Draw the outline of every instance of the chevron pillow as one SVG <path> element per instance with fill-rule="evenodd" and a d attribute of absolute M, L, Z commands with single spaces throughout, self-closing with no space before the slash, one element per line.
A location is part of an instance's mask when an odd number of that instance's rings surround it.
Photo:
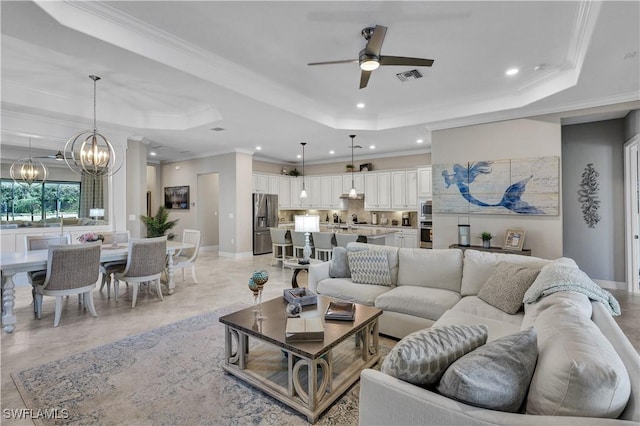
<path fill-rule="evenodd" d="M 437 384 L 447 368 L 459 358 L 486 343 L 488 332 L 487 327 L 483 325 L 464 325 L 460 326 L 450 326 L 434 327 L 411 333 L 396 344 L 385 358 L 381 367 L 382 372 L 407 382 L 420 386 L 427 386 Z"/>
<path fill-rule="evenodd" d="M 367 250 L 369 251 L 347 252 L 349 266 L 352 282 L 357 283 L 390 286 L 392 282 L 391 279 L 391 273 L 386 252 L 373 250 Z"/>

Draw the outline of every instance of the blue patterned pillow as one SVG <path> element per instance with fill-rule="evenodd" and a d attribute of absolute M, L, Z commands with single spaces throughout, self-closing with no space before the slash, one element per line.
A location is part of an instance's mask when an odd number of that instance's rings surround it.
<path fill-rule="evenodd" d="M 391 273 L 386 252 L 371 250 L 366 251 L 352 252 L 347 253 L 352 282 L 356 283 L 380 285 L 387 286 L 391 286 Z"/>

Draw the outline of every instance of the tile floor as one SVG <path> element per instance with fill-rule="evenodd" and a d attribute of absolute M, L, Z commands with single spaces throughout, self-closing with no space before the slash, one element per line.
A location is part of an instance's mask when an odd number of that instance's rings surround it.
<path fill-rule="evenodd" d="M 183 283 L 180 271 L 176 275 L 176 292 L 161 302 L 153 292 L 141 291 L 135 310 L 131 308 L 131 294 L 121 284 L 121 299 L 117 304 L 103 292 L 95 291 L 94 296 L 98 318 L 94 318 L 80 308 L 75 297 L 66 300 L 59 327 L 53 329 L 54 298 L 45 298 L 42 320 L 34 320 L 31 302 L 31 290 L 28 284 L 17 287 L 15 309 L 18 319 L 16 331 L 12 334 L 0 333 L 1 355 L 1 409 L 21 409 L 24 405 L 10 376 L 10 372 L 36 366 L 64 357 L 68 354 L 82 351 L 208 311 L 241 302 L 252 304 L 253 297 L 247 286 L 248 279 L 255 269 L 268 269 L 270 278 L 265 288 L 265 299 L 282 295 L 282 289 L 289 288 L 292 272 L 288 269 L 283 270 L 278 266 L 270 266 L 271 254 L 244 259 L 219 258 L 215 252 L 202 252 L 198 259 L 196 271 L 200 284 L 195 284 L 187 270 L 187 279 Z M 623 314 L 618 321 L 636 349 L 640 349 L 640 295 L 633 295 L 626 292 L 614 292 L 623 307 Z M 2 424 L 32 424 L 31 421 L 8 421 L 2 417 Z M 300 285 L 306 285 L 306 273 L 299 274 Z"/>

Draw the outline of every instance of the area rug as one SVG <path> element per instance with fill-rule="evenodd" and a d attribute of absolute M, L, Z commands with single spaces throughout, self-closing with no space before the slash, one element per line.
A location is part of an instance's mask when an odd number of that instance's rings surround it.
<path fill-rule="evenodd" d="M 223 371 L 224 355 L 224 327 L 217 318 L 242 307 L 236 306 L 200 315 L 39 366 L 11 374 L 28 410 L 57 410 L 58 419 L 35 419 L 36 424 L 115 425 L 307 425 L 306 418 L 278 401 Z M 357 425 L 359 384 L 355 383 L 315 424 L 322 425 Z M 389 347 L 381 345 L 382 355 L 388 353 Z"/>

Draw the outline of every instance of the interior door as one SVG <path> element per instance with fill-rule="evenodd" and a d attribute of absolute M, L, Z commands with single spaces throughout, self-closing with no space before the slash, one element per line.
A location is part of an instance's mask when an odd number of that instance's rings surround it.
<path fill-rule="evenodd" d="M 637 135 L 626 143 L 624 148 L 625 174 L 625 223 L 626 265 L 626 280 L 629 292 L 640 292 L 640 195 L 639 170 L 639 154 L 640 137 Z"/>

